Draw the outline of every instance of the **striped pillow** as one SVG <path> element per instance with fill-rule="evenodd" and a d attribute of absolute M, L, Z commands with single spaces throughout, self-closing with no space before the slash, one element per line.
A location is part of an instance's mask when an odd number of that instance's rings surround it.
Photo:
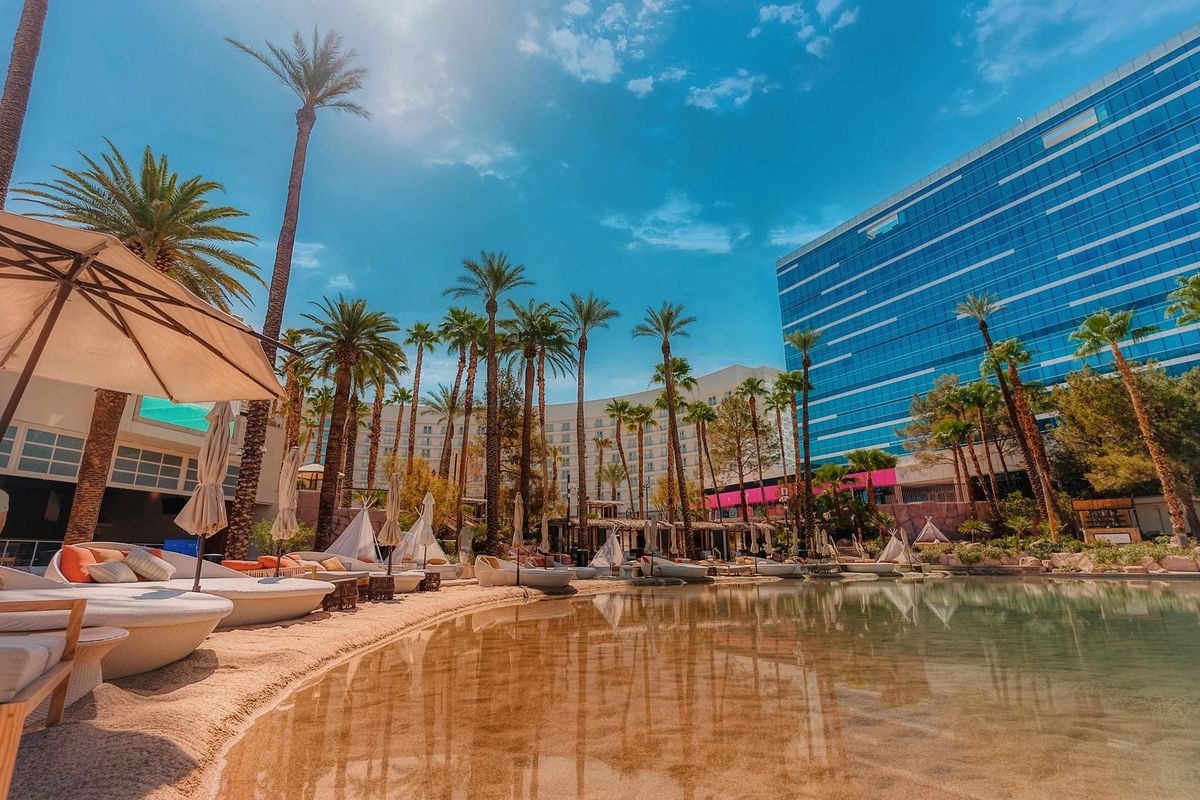
<path fill-rule="evenodd" d="M 138 576 L 127 564 L 127 560 L 102 562 L 90 565 L 86 568 L 88 573 L 95 582 L 102 583 L 128 583 L 137 582 Z"/>
<path fill-rule="evenodd" d="M 176 571 L 175 566 L 164 560 L 153 555 L 146 550 L 138 547 L 133 547 L 129 551 L 123 562 L 138 576 L 148 580 L 158 581 L 171 579 Z"/>

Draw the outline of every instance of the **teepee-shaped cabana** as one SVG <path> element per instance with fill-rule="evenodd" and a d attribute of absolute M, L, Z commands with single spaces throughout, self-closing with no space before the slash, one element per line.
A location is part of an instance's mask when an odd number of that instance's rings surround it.
<path fill-rule="evenodd" d="M 375 530 L 371 521 L 368 507 L 363 507 L 339 537 L 325 551 L 330 554 L 334 554 L 369 562 L 380 561 L 380 556 L 376 542 Z"/>
<path fill-rule="evenodd" d="M 932 523 L 931 517 L 927 516 L 925 525 L 914 540 L 913 544 L 932 543 L 939 542 L 946 543 L 950 543 L 949 539 L 937 526 Z"/>

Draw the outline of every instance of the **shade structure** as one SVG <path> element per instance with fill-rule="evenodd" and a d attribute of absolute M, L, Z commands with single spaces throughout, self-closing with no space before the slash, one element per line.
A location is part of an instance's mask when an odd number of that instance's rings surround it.
<path fill-rule="evenodd" d="M 435 537 L 433 525 L 433 517 L 435 502 L 431 492 L 426 492 L 422 502 L 421 512 L 410 530 L 403 536 L 399 550 L 402 559 L 410 559 L 418 562 L 422 567 L 426 565 L 430 556 L 443 561 L 449 560 Z"/>
<path fill-rule="evenodd" d="M 200 448 L 197 476 L 197 484 L 192 495 L 175 519 L 177 525 L 199 538 L 194 588 L 198 589 L 204 540 L 227 526 L 227 519 L 223 483 L 227 471 L 231 439 L 232 410 L 229 402 L 223 401 L 214 405 L 206 416 L 209 424 Z"/>
<path fill-rule="evenodd" d="M 905 564 L 911 564 L 920 563 L 920 559 L 908 544 L 906 535 L 902 530 L 892 529 L 889 541 L 877 559 L 880 562 L 889 562 Z"/>
<path fill-rule="evenodd" d="M 32 376 L 130 393 L 165 397 L 176 402 L 273 399 L 283 391 L 261 347 L 261 337 L 243 322 L 212 307 L 128 250 L 114 237 L 0 211 L 0 369 L 21 373 L 16 386 L 0 416 L 0 431 L 10 423 L 26 386 Z"/>
<path fill-rule="evenodd" d="M 608 537 L 600 549 L 589 563 L 591 567 L 607 570 L 619 566 L 624 563 L 624 553 L 621 545 L 617 528 L 611 528 Z"/>
<path fill-rule="evenodd" d="M 658 533 L 657 521 L 648 518 L 644 527 L 645 551 L 648 554 L 655 554 L 659 552 Z"/>
<path fill-rule="evenodd" d="M 381 547 L 389 547 L 387 571 L 391 575 L 393 556 L 396 548 L 400 545 L 403 535 L 399 522 L 399 517 L 401 512 L 400 501 L 402 486 L 402 475 L 397 471 L 392 474 L 389 480 L 388 494 L 385 505 L 385 522 L 378 531 L 377 540 Z"/>
<path fill-rule="evenodd" d="M 297 497 L 297 481 L 300 458 L 299 449 L 293 446 L 286 454 L 281 465 L 277 499 L 277 515 L 270 531 L 271 539 L 279 543 L 276 564 L 276 574 L 279 574 L 280 565 L 278 557 L 282 555 L 283 543 L 297 534 L 299 530 L 299 523 L 296 515 Z"/>
<path fill-rule="evenodd" d="M 937 526 L 932 523 L 932 518 L 927 515 L 925 524 L 914 540 L 914 543 L 931 543 L 936 542 L 951 543 L 948 538 Z"/>
<path fill-rule="evenodd" d="M 364 506 L 338 538 L 326 549 L 327 553 L 352 558 L 363 561 L 378 561 L 379 555 L 375 537 L 375 530 L 370 518 L 369 508 Z"/>
<path fill-rule="evenodd" d="M 524 544 L 524 538 L 523 534 L 525 513 L 524 515 L 524 504 L 522 496 L 520 492 L 515 494 L 514 503 L 513 526 L 513 533 L 512 544 L 515 549 L 519 550 Z"/>

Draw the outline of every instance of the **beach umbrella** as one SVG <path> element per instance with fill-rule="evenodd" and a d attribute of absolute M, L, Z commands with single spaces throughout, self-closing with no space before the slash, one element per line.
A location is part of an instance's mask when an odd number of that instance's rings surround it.
<path fill-rule="evenodd" d="M 515 496 L 514 501 L 512 547 L 519 552 L 524 543 L 523 528 L 524 530 L 524 505 L 522 496 L 519 491 Z"/>
<path fill-rule="evenodd" d="M 765 542 L 764 549 L 768 557 L 773 554 L 773 544 L 772 540 L 773 536 L 773 527 L 768 524 L 764 528 L 764 536 Z"/>
<path fill-rule="evenodd" d="M 227 471 L 231 440 L 232 410 L 228 402 L 223 401 L 215 404 L 206 416 L 209 424 L 200 448 L 197 475 L 198 481 L 192 495 L 175 519 L 176 524 L 198 538 L 197 559 L 193 591 L 200 591 L 200 576 L 205 540 L 228 525 L 223 487 L 223 482 Z"/>
<path fill-rule="evenodd" d="M 549 554 L 551 549 L 549 537 L 549 520 L 544 509 L 540 522 L 541 537 L 540 546 L 540 550 L 544 553 Z"/>
<path fill-rule="evenodd" d="M 270 531 L 270 538 L 279 543 L 276 558 L 276 577 L 280 572 L 280 560 L 283 554 L 283 542 L 295 536 L 299 530 L 299 524 L 296 516 L 297 496 L 296 485 L 300 459 L 299 448 L 293 447 L 288 451 L 281 465 L 277 499 L 278 513 Z"/>
<path fill-rule="evenodd" d="M 644 529 L 645 553 L 650 554 L 658 553 L 658 534 L 656 521 L 652 519 L 645 520 Z"/>
<path fill-rule="evenodd" d="M 389 480 L 389 487 L 385 507 L 385 522 L 378 532 L 377 537 L 380 546 L 389 547 L 387 566 L 387 574 L 392 574 L 392 564 L 395 548 L 400 545 L 403 534 L 398 523 L 398 519 L 401 512 L 400 499 L 402 484 L 402 475 L 397 471 L 392 474 Z"/>
<path fill-rule="evenodd" d="M 8 428 L 30 379 L 36 377 L 185 402 L 275 399 L 283 392 L 261 345 L 262 338 L 245 323 L 210 306 L 165 273 L 146 263 L 111 236 L 0 211 L 0 369 L 20 373 L 0 417 L 0 432 Z"/>

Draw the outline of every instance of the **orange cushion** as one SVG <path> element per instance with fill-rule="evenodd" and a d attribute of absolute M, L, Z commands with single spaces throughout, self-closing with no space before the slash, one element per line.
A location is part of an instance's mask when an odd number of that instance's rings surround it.
<path fill-rule="evenodd" d="M 60 554 L 59 570 L 70 583 L 85 583 L 94 581 L 87 571 L 88 566 L 99 563 L 95 554 L 89 548 L 71 545 L 64 545 Z"/>
<path fill-rule="evenodd" d="M 222 566 L 239 571 L 248 571 L 261 569 L 262 565 L 258 561 L 238 560 L 223 560 L 221 563 Z"/>
<path fill-rule="evenodd" d="M 93 547 L 86 548 L 91 551 L 98 563 L 123 560 L 125 557 L 125 553 L 121 551 L 112 549 Z"/>
<path fill-rule="evenodd" d="M 335 556 L 325 559 L 320 562 L 323 568 L 328 571 L 345 571 L 345 568 L 340 559 Z"/>
<path fill-rule="evenodd" d="M 158 558 L 162 558 L 162 549 L 158 548 L 144 548 L 148 552 Z"/>
<path fill-rule="evenodd" d="M 290 568 L 300 566 L 299 562 L 293 558 L 285 555 L 281 558 L 271 555 L 259 555 L 258 562 L 263 568 L 276 568 L 277 561 L 282 568 Z"/>

